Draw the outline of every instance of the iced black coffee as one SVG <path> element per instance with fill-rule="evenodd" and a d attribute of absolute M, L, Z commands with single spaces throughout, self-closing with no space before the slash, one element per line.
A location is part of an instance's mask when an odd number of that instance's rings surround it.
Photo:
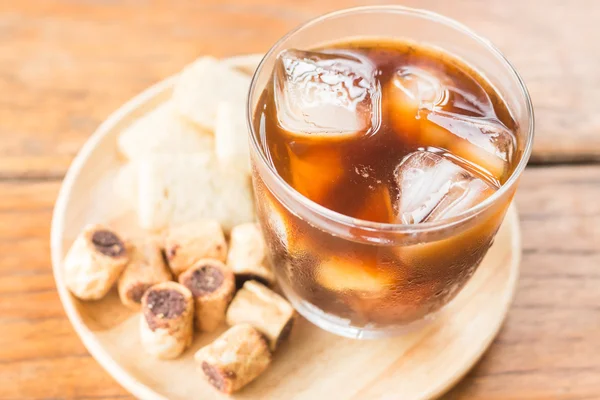
<path fill-rule="evenodd" d="M 267 238 L 274 267 L 284 290 L 297 305 L 336 324 L 369 329 L 403 325 L 422 319 L 449 302 L 474 272 L 488 250 L 513 195 L 508 196 L 465 222 L 464 216 L 481 206 L 509 179 L 521 157 L 519 127 L 505 99 L 482 74 L 466 62 L 441 49 L 407 40 L 358 38 L 307 48 L 288 48 L 278 53 L 268 81 L 254 106 L 252 122 L 254 132 L 270 169 L 313 206 L 295 205 L 278 195 L 255 169 L 254 178 L 260 220 Z M 329 228 L 327 218 L 311 220 L 299 214 L 306 206 L 334 219 L 356 222 L 357 227 Z M 385 235 L 401 224 L 403 232 L 393 237 Z M 369 228 L 382 230 L 381 237 L 370 236 Z"/>

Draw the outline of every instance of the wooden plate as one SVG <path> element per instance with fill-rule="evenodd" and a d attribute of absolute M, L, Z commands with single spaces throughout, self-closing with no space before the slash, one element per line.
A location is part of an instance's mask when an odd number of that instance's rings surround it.
<path fill-rule="evenodd" d="M 512 205 L 492 247 L 475 275 L 455 300 L 439 313 L 434 321 L 423 329 L 401 337 L 369 341 L 360 341 L 333 336 L 300 318 L 289 340 L 276 355 L 273 364 L 266 373 L 235 396 L 244 399 L 428 399 L 440 395 L 457 382 L 477 361 L 496 335 L 508 310 L 517 281 L 520 258 L 520 233 L 516 209 Z M 198 336 L 192 347 L 181 358 L 171 361 L 157 361 L 144 354 L 138 339 L 138 315 L 122 307 L 114 290 L 102 301 L 82 302 L 71 296 L 65 285 L 62 266 L 63 257 L 77 234 L 87 222 L 111 223 L 128 235 L 139 233 L 132 210 L 127 210 L 112 194 L 112 179 L 121 163 L 116 152 L 116 137 L 123 127 L 170 97 L 174 78 L 170 78 L 145 91 L 120 108 L 103 123 L 83 147 L 68 171 L 55 206 L 51 235 L 53 269 L 59 294 L 68 317 L 90 353 L 120 384 L 137 397 L 146 400 L 173 400 L 194 398 L 211 399 L 227 398 L 214 390 L 199 377 L 193 361 L 194 351 L 211 340 L 217 334 Z M 256 64 L 257 56 L 228 59 L 232 65 L 251 70 Z"/>

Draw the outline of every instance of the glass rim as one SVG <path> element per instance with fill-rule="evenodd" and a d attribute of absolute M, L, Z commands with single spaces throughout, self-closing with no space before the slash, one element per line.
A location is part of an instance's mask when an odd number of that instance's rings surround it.
<path fill-rule="evenodd" d="M 532 151 L 534 135 L 535 121 L 533 106 L 528 90 L 522 78 L 508 59 L 491 41 L 481 36 L 460 22 L 432 11 L 396 5 L 381 5 L 379 6 L 365 6 L 349 8 L 327 13 L 307 21 L 294 28 L 278 40 L 264 55 L 253 74 L 247 100 L 246 115 L 247 125 L 251 136 L 250 141 L 253 151 L 259 154 L 258 161 L 267 168 L 268 172 L 274 175 L 276 183 L 294 200 L 298 202 L 308 209 L 334 222 L 354 228 L 359 228 L 367 231 L 406 234 L 415 234 L 458 225 L 489 208 L 511 188 L 515 185 L 527 165 Z M 253 116 L 254 112 L 252 102 L 258 79 L 262 72 L 265 62 L 272 57 L 276 49 L 296 33 L 332 18 L 343 16 L 370 12 L 387 13 L 393 13 L 414 16 L 443 24 L 470 37 L 483 46 L 491 53 L 496 56 L 517 82 L 523 99 L 525 100 L 528 122 L 526 140 L 524 150 L 520 160 L 507 181 L 492 195 L 477 205 L 455 216 L 437 221 L 425 222 L 417 224 L 391 223 L 377 222 L 355 218 L 324 207 L 301 194 L 288 183 L 279 175 L 274 166 L 269 163 L 254 131 Z M 278 194 L 272 193 L 278 198 Z"/>

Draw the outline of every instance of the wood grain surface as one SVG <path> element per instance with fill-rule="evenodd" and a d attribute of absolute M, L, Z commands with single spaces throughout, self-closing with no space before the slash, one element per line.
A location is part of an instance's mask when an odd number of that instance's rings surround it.
<path fill-rule="evenodd" d="M 49 257 L 49 229 L 52 209 L 63 174 L 80 146 L 107 115 L 139 91 L 180 69 L 199 54 L 229 55 L 264 51 L 289 29 L 317 14 L 349 6 L 387 3 L 381 1 L 304 0 L 169 1 L 131 0 L 23 0 L 0 2 L 0 346 L 0 399 L 114 399 L 131 397 L 111 379 L 87 353 L 68 322 L 55 292 Z M 593 39 L 599 35 L 600 3 L 593 0 L 461 1 L 405 0 L 403 4 L 436 10 L 462 21 L 495 42 L 521 72 L 532 93 L 537 115 L 537 135 L 533 161 L 538 165 L 525 171 L 517 201 L 522 219 L 524 253 L 519 288 L 504 328 L 482 361 L 446 398 L 451 399 L 546 399 L 575 400 L 600 398 L 600 217 L 600 165 L 551 165 L 547 162 L 572 164 L 600 160 L 600 116 L 595 109 L 600 99 L 600 54 Z"/>

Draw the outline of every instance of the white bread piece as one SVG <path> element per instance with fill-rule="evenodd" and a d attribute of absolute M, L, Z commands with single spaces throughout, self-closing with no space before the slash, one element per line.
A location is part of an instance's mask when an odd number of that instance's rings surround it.
<path fill-rule="evenodd" d="M 214 148 L 214 139 L 212 133 L 200 129 L 179 117 L 175 112 L 173 102 L 167 101 L 141 117 L 120 133 L 117 140 L 118 151 L 131 161 L 154 154 L 175 154 L 205 152 L 212 152 Z"/>
<path fill-rule="evenodd" d="M 245 174 L 219 167 L 214 156 L 207 154 L 183 154 L 181 155 L 157 155 L 141 160 L 138 165 L 138 220 L 142 228 L 157 231 L 172 226 L 182 225 L 187 222 L 204 219 L 217 219 L 227 233 L 234 225 L 255 220 L 254 205 L 250 178 Z"/>
<path fill-rule="evenodd" d="M 234 226 L 244 223 L 256 221 L 253 191 L 251 177 L 246 174 L 242 174 L 234 170 L 215 166 L 213 170 L 212 181 L 214 192 L 211 202 L 212 207 L 211 211 L 205 211 L 202 217 L 207 213 L 214 216 L 221 224 L 225 232 L 228 234 Z M 191 218 L 185 221 L 192 220 Z"/>
<path fill-rule="evenodd" d="M 201 57 L 183 69 L 175 85 L 172 100 L 179 115 L 203 128 L 214 132 L 218 105 L 222 101 L 228 101 L 234 104 L 245 104 L 251 80 L 250 76 L 239 71 L 212 57 Z"/>
<path fill-rule="evenodd" d="M 215 147 L 217 159 L 223 168 L 233 168 L 250 175 L 249 134 L 245 116 L 245 104 L 241 103 L 237 104 L 230 102 L 221 102 L 218 104 L 215 127 Z"/>

